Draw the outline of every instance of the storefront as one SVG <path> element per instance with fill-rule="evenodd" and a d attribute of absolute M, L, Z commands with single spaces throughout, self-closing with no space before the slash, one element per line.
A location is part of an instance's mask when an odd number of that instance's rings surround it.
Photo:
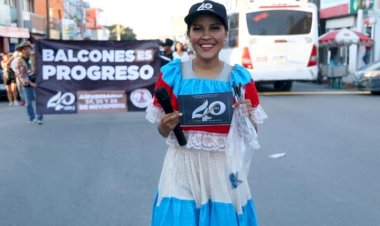
<path fill-rule="evenodd" d="M 13 52 L 15 48 L 15 46 L 21 41 L 18 39 L 28 39 L 30 38 L 30 34 L 28 29 L 24 28 L 8 26 L 4 26 L 0 25 L 0 51 L 1 53 L 6 52 Z"/>
<path fill-rule="evenodd" d="M 378 42 L 375 37 L 373 19 L 371 19 L 371 14 L 374 10 L 375 6 L 375 0 L 321 0 L 320 19 L 325 22 L 325 26 L 326 32 L 343 28 L 354 30 L 365 33 L 369 37 L 370 37 L 374 40 L 374 44 Z M 351 45 L 346 52 L 348 55 L 348 68 L 351 73 L 356 71 L 357 68 L 363 66 L 365 63 L 362 58 L 366 53 L 366 46 L 362 45 Z M 376 60 L 373 49 L 372 50 L 371 61 Z M 364 21 L 368 21 L 367 23 Z M 363 3 L 360 5 L 358 4 Z"/>
<path fill-rule="evenodd" d="M 30 40 L 33 44 L 36 40 L 43 39 L 47 37 L 46 26 L 46 18 L 42 16 L 32 13 L 30 13 L 31 27 L 30 32 L 31 32 L 30 36 Z"/>

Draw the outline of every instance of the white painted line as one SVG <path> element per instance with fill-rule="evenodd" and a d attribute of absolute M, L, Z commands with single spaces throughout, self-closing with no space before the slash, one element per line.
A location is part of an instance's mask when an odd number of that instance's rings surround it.
<path fill-rule="evenodd" d="M 280 158 L 285 156 L 287 154 L 284 152 L 282 153 L 276 153 L 269 155 L 269 157 L 275 159 Z"/>

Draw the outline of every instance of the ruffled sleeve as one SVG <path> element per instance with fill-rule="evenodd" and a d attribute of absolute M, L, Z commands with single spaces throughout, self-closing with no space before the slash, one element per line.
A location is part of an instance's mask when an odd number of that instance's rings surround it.
<path fill-rule="evenodd" d="M 155 86 L 155 90 L 163 86 L 168 92 L 170 97 L 171 104 L 174 110 L 178 110 L 177 93 L 178 95 L 181 79 L 181 60 L 174 60 L 162 67 Z M 164 113 L 163 109 L 160 105 L 155 96 L 154 96 L 152 101 L 149 105 L 146 110 L 146 120 L 152 123 L 158 123 Z"/>
<path fill-rule="evenodd" d="M 263 123 L 264 119 L 266 119 L 268 117 L 264 110 L 261 106 L 260 104 L 258 105 L 256 106 L 258 107 L 254 107 L 252 111 L 252 113 L 253 119 L 255 123 L 259 124 Z"/>
<path fill-rule="evenodd" d="M 145 119 L 151 123 L 159 123 L 164 113 L 163 109 L 154 105 L 152 101 L 148 106 L 146 110 L 146 114 Z"/>

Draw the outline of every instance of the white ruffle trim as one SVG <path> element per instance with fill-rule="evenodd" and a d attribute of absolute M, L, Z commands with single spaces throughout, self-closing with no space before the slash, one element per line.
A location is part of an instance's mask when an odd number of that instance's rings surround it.
<path fill-rule="evenodd" d="M 268 117 L 264 110 L 263 109 L 260 104 L 255 108 L 253 108 L 252 113 L 254 122 L 258 124 L 262 124 L 265 118 L 266 119 Z"/>
<path fill-rule="evenodd" d="M 200 131 L 184 131 L 184 134 L 187 140 L 187 144 L 181 148 L 193 150 L 200 150 L 211 151 L 224 152 L 226 147 L 226 139 L 228 134 L 213 133 Z M 164 113 L 163 109 L 150 104 L 146 110 L 146 114 L 145 119 L 152 123 L 159 123 Z M 254 121 L 258 124 L 263 123 L 263 120 L 267 118 L 267 114 L 264 111 L 260 104 L 252 110 Z M 174 133 L 170 132 L 166 142 L 169 145 L 175 145 L 180 147 Z"/>
<path fill-rule="evenodd" d="M 184 134 L 187 140 L 187 144 L 182 148 L 184 148 L 192 150 L 200 150 L 209 151 L 224 152 L 226 147 L 226 142 L 227 134 L 212 133 L 208 132 L 198 131 L 184 131 Z M 170 133 L 166 141 L 166 142 L 169 146 L 174 145 L 179 146 L 178 142 L 173 132 L 170 132 Z"/>
<path fill-rule="evenodd" d="M 153 103 L 149 104 L 146 110 L 146 114 L 145 119 L 150 122 L 153 123 L 159 123 L 164 113 L 163 109 L 155 106 L 154 106 Z"/>

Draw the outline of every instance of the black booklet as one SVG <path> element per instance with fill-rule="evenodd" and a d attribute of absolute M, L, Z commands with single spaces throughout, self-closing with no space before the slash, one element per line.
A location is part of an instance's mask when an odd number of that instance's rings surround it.
<path fill-rule="evenodd" d="M 178 95 L 179 111 L 183 114 L 180 120 L 181 126 L 200 126 L 223 125 L 229 125 L 231 122 L 233 111 L 233 99 L 232 92 L 225 92 L 221 93 L 198 94 L 192 95 Z"/>

